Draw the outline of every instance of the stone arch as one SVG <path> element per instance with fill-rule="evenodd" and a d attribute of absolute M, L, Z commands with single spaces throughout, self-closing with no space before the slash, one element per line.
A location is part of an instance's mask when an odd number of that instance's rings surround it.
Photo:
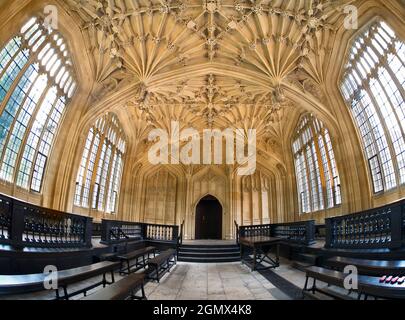
<path fill-rule="evenodd" d="M 202 200 L 208 196 L 211 196 L 217 199 L 220 204 L 221 204 L 223 213 L 222 211 L 223 216 L 225 216 L 225 209 L 226 207 L 223 200 L 219 199 L 221 198 L 215 195 L 210 192 L 207 192 L 198 198 L 198 200 L 194 201 L 192 205 L 192 212 L 195 212 L 197 206 L 201 201 Z"/>
<path fill-rule="evenodd" d="M 339 125 L 339 130 L 338 145 L 339 151 L 336 155 L 336 161 L 342 168 L 340 172 L 342 176 L 342 195 L 344 199 L 342 206 L 342 211 L 336 214 L 341 214 L 345 212 L 352 212 L 364 210 L 373 206 L 377 206 L 394 200 L 394 198 L 389 198 L 390 194 L 375 196 L 373 192 L 372 182 L 367 162 L 364 156 L 361 140 L 353 118 L 344 100 L 340 91 L 340 83 L 347 58 L 348 53 L 355 38 L 376 19 L 382 19 L 390 25 L 396 33 L 399 38 L 405 39 L 405 33 L 402 22 L 400 17 L 405 14 L 405 9 L 397 2 L 391 1 L 380 4 L 369 1 L 363 1 L 358 8 L 359 16 L 359 29 L 355 30 L 347 30 L 343 27 L 343 23 L 337 31 L 336 40 L 334 40 L 342 45 L 334 47 L 331 53 L 331 60 L 335 62 L 331 65 L 326 73 L 325 84 L 328 98 L 334 103 L 335 117 Z M 403 188 L 394 197 L 402 197 L 405 193 Z"/>
<path fill-rule="evenodd" d="M 118 131 L 116 132 L 117 136 L 117 145 L 118 143 L 118 138 L 122 138 L 125 143 L 125 147 L 128 143 L 128 138 L 125 132 L 122 128 L 121 122 L 115 113 L 111 112 L 98 118 L 91 124 L 83 128 L 77 133 L 80 133 L 80 137 L 76 144 L 73 161 L 70 170 L 69 193 L 68 200 L 71 205 L 80 213 L 92 215 L 94 212 L 99 217 L 99 213 L 91 209 L 91 205 L 87 208 L 74 207 L 73 205 L 73 201 L 75 194 L 75 184 L 76 180 L 83 156 L 83 152 L 90 129 L 96 126 L 97 121 L 102 119 L 105 121 L 104 130 L 107 136 L 109 128 L 115 127 Z M 122 187 L 125 171 L 128 165 L 128 153 L 127 146 L 122 158 L 123 163 L 121 183 L 121 187 Z M 122 201 L 122 188 L 120 187 L 119 203 L 117 204 L 118 208 L 121 208 L 120 204 Z M 93 184 L 90 187 L 90 195 L 93 188 Z M 93 170 L 93 175 L 97 169 L 95 166 Z M 100 145 L 98 150 L 99 152 L 102 141 L 100 140 Z M 98 163 L 98 158 L 95 164 L 96 166 Z M 117 125 L 113 124 L 117 122 Z"/>
<path fill-rule="evenodd" d="M 53 3 L 58 9 L 58 32 L 63 38 L 69 50 L 69 55 L 72 61 L 75 75 L 78 85 L 61 121 L 60 126 L 64 130 L 59 130 L 55 137 L 52 149 L 52 153 L 48 161 L 41 194 L 33 194 L 25 191 L 26 195 L 19 195 L 20 198 L 24 198 L 33 203 L 52 208 L 63 210 L 71 211 L 71 206 L 66 192 L 69 187 L 69 183 L 70 179 L 65 179 L 66 175 L 66 170 L 69 166 L 69 162 L 71 159 L 72 152 L 67 151 L 70 145 L 69 136 L 76 132 L 76 125 L 81 115 L 81 107 L 86 104 L 88 95 L 92 86 L 92 72 L 90 63 L 85 50 L 80 49 L 85 45 L 83 39 L 80 35 L 79 25 L 72 23 L 73 19 L 67 13 L 58 1 Z M 3 6 L 0 15 L 0 25 L 5 32 L 0 32 L 0 43 L 4 44 L 18 33 L 23 25 L 33 17 L 43 17 L 44 7 L 44 2 L 39 0 L 25 0 L 21 1 L 13 1 Z"/>
<path fill-rule="evenodd" d="M 214 167 L 210 166 L 211 167 L 204 168 L 195 174 L 192 178 L 191 184 L 192 183 L 193 187 L 197 181 L 208 181 L 208 183 L 212 181 L 215 183 L 218 179 L 222 180 L 226 188 L 226 175 L 220 170 Z M 191 212 L 195 212 L 195 207 L 201 198 L 209 194 L 210 194 L 217 198 L 220 202 L 223 208 L 223 214 L 225 215 L 228 210 L 228 205 L 225 194 L 219 194 L 218 190 L 214 190 L 208 186 L 208 189 L 204 191 L 201 191 L 198 193 L 193 192 L 193 199 L 191 208 Z"/>

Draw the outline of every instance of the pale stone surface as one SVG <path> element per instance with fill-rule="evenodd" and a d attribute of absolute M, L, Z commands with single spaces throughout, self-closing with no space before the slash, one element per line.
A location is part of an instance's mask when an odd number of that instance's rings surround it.
<path fill-rule="evenodd" d="M 201 264 L 185 263 L 179 262 L 174 268 L 161 279 L 160 283 L 152 282 L 148 282 L 145 287 L 145 293 L 149 300 L 281 300 L 292 299 L 284 293 L 267 279 L 257 272 L 250 272 L 249 268 L 239 262 L 235 263 L 213 264 Z M 273 271 L 277 274 L 298 287 L 303 288 L 305 280 L 305 274 L 302 272 L 291 267 L 291 262 L 285 259 L 281 259 L 281 266 Z M 9 297 L 1 297 L 0 300 L 8 299 L 29 300 L 36 299 L 34 300 L 54 299 L 54 291 L 49 291 Z M 71 291 L 88 285 L 100 281 L 101 277 L 97 277 L 84 282 L 70 287 Z M 88 292 L 90 294 L 102 289 L 100 286 Z M 120 280 L 122 277 L 116 273 L 116 280 Z M 75 300 L 84 297 L 80 295 L 73 299 Z"/>
<path fill-rule="evenodd" d="M 155 284 L 151 283 L 146 286 L 146 292 L 149 300 L 157 300 L 175 297 L 176 300 L 263 300 L 290 299 L 266 279 L 257 272 L 250 272 L 249 269 L 239 263 L 219 264 L 202 264 L 180 263 L 169 274 L 165 275 L 160 284 Z"/>
<path fill-rule="evenodd" d="M 305 282 L 306 276 L 305 278 L 305 273 L 299 270 L 292 267 L 292 261 L 290 261 L 284 258 L 280 258 L 280 267 L 277 267 L 279 268 L 273 270 L 275 273 L 284 278 L 295 285 L 300 288 L 304 288 Z M 262 277 L 260 274 L 258 276 Z"/>

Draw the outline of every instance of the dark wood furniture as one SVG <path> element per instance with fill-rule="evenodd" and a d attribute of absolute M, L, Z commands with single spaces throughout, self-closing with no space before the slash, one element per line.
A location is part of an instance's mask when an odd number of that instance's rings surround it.
<path fill-rule="evenodd" d="M 315 234 L 316 228 L 314 219 L 308 221 L 304 221 L 285 223 L 275 224 L 271 224 L 271 236 L 274 237 L 280 238 L 290 243 L 297 244 L 303 244 L 308 246 L 315 243 Z"/>
<path fill-rule="evenodd" d="M 178 249 L 182 240 L 182 233 L 179 237 L 179 226 L 159 225 L 153 224 L 105 220 L 100 223 L 94 222 L 92 218 L 40 207 L 5 195 L 0 194 L 0 274 L 6 275 L 25 274 L 34 274 L 41 273 L 46 265 L 54 265 L 60 270 L 70 269 L 79 266 L 85 266 L 100 261 L 118 261 L 117 256 L 147 246 L 154 246 L 161 250 L 172 248 Z M 128 250 L 117 252 L 113 250 L 114 245 L 128 245 Z M 99 243 L 100 238 L 91 238 L 101 236 L 102 246 Z"/>
<path fill-rule="evenodd" d="M 55 291 L 57 300 L 63 299 L 67 300 L 72 297 L 82 293 L 86 294 L 86 292 L 101 285 L 105 286 L 115 282 L 114 276 L 114 272 L 119 266 L 119 262 L 102 262 L 91 265 L 67 270 L 58 271 L 57 277 L 58 287 Z M 0 294 L 11 294 L 24 293 L 44 290 L 44 284 L 48 281 L 47 274 L 41 274 L 6 276 L 0 276 Z M 98 282 L 77 291 L 70 293 L 68 291 L 68 286 L 98 276 L 102 276 L 102 280 Z M 107 274 L 110 274 L 111 281 L 107 281 Z M 59 294 L 62 289 L 63 295 Z"/>
<path fill-rule="evenodd" d="M 240 245 L 240 253 L 242 264 L 248 265 L 251 269 L 253 271 L 279 267 L 279 246 L 281 239 L 267 236 L 252 236 L 250 237 L 242 237 L 239 239 Z M 275 260 L 270 256 L 271 250 L 275 246 Z M 246 248 L 253 250 L 253 259 L 250 258 L 250 252 L 247 252 Z M 266 267 L 263 266 L 258 267 L 262 262 L 266 262 L 270 265 Z"/>
<path fill-rule="evenodd" d="M 145 273 L 134 273 L 99 291 L 93 294 L 82 299 L 83 300 L 94 300 L 98 301 L 105 300 L 125 300 L 129 299 L 134 300 L 147 300 L 144 289 L 145 277 Z M 136 292 L 141 290 L 141 296 L 136 296 Z"/>
<path fill-rule="evenodd" d="M 308 221 L 304 221 L 288 223 L 272 224 L 255 225 L 247 226 L 240 226 L 237 238 L 245 237 L 262 236 L 274 237 L 282 239 L 284 243 L 292 244 L 307 245 L 311 245 L 315 243 L 315 220 L 310 220 Z M 238 226 L 236 222 L 234 223 Z"/>
<path fill-rule="evenodd" d="M 334 257 L 327 260 L 327 265 L 329 265 L 333 268 L 337 268 L 339 270 L 343 270 L 346 266 L 351 265 L 356 266 L 360 274 L 369 275 L 381 276 L 389 274 L 401 275 L 405 275 L 405 260 L 395 260 L 391 261 L 383 260 L 377 260 L 361 259 L 345 257 Z"/>
<path fill-rule="evenodd" d="M 380 277 L 367 276 L 363 275 L 358 275 L 358 299 L 364 298 L 366 301 L 370 295 L 376 298 L 399 299 L 405 299 L 405 283 L 402 284 L 380 283 Z M 328 295 L 327 291 L 323 291 L 317 287 L 316 282 L 317 280 L 332 285 L 344 288 L 344 280 L 348 275 L 342 272 L 313 266 L 306 269 L 306 280 L 303 292 L 310 291 L 314 294 L 318 291 Z M 310 278 L 314 279 L 312 287 L 308 287 Z"/>
<path fill-rule="evenodd" d="M 380 248 L 397 249 L 403 247 L 405 243 L 405 199 L 397 202 L 381 207 L 347 215 L 325 219 L 326 229 L 326 237 L 325 248 L 340 249 L 365 249 Z"/>
<path fill-rule="evenodd" d="M 111 261 L 115 262 L 116 261 L 120 261 L 120 260 L 118 256 L 127 254 L 128 252 L 128 243 L 123 243 L 125 244 L 120 243 L 115 245 L 112 248 L 113 252 L 110 252 L 102 254 L 98 257 L 99 259 L 99 261 Z"/>
<path fill-rule="evenodd" d="M 169 249 L 161 253 L 157 257 L 153 258 L 148 261 L 148 279 L 156 280 L 159 284 L 161 278 L 164 273 L 169 272 L 173 266 L 177 263 L 177 251 L 173 249 Z"/>
<path fill-rule="evenodd" d="M 5 245 L 9 245 L 15 248 L 29 247 L 42 248 L 89 248 L 92 244 L 91 240 L 92 236 L 92 218 L 67 213 L 41 207 L 26 203 L 17 199 L 0 194 L 0 244 Z"/>
<path fill-rule="evenodd" d="M 164 243 L 174 248 L 179 245 L 180 238 L 179 231 L 180 227 L 176 225 L 162 225 L 120 221 L 110 220 L 102 220 L 101 243 L 108 245 L 139 240 L 139 241 L 156 242 Z"/>
<path fill-rule="evenodd" d="M 108 220 L 104 220 L 100 223 L 93 223 L 93 219 L 88 217 L 68 213 L 36 206 L 8 196 L 0 194 L 0 245 L 8 245 L 17 248 L 29 247 L 40 248 L 92 248 L 92 236 L 101 236 L 101 242 L 108 245 L 116 243 L 139 240 L 144 241 L 158 241 L 168 243 L 177 246 L 179 238 L 179 226 L 169 225 L 161 225 L 142 223 Z"/>
<path fill-rule="evenodd" d="M 117 256 L 121 262 L 120 274 L 128 274 L 128 276 L 131 272 L 135 272 L 142 268 L 146 268 L 148 262 L 150 258 L 151 254 L 156 258 L 156 248 L 151 246 L 139 249 L 131 252 L 127 254 Z M 131 264 L 131 260 L 135 262 L 134 264 Z"/>
<path fill-rule="evenodd" d="M 87 294 L 86 292 L 101 285 L 104 287 L 115 282 L 114 272 L 118 269 L 120 263 L 114 262 L 104 261 L 106 262 L 101 262 L 87 266 L 62 271 L 58 272 L 58 285 L 59 287 L 56 291 L 56 299 L 68 299 L 81 293 Z M 68 291 L 68 286 L 97 276 L 102 276 L 102 280 L 83 289 L 74 292 L 69 294 Z M 107 274 L 110 274 L 111 281 L 107 281 Z M 63 296 L 60 295 L 60 287 L 63 291 Z"/>

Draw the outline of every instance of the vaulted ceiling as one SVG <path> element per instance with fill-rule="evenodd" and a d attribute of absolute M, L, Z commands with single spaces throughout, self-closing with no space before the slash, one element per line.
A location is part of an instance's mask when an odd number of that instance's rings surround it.
<path fill-rule="evenodd" d="M 96 86 L 93 95 L 95 102 L 111 91 L 118 91 L 127 84 L 136 84 L 137 89 L 126 101 L 126 107 L 134 109 L 134 127 L 140 139 L 147 137 L 148 128 L 167 126 L 171 120 L 179 120 L 199 128 L 256 128 L 264 150 L 275 153 L 288 120 L 293 110 L 299 110 L 300 106 L 286 98 L 283 91 L 283 83 L 293 83 L 316 95 L 318 86 L 323 82 L 330 59 L 332 39 L 341 23 L 345 5 L 355 2 L 348 0 L 98 0 L 66 0 L 66 9 L 79 23 L 87 44 L 93 67 Z M 316 98 L 322 100 L 321 93 Z"/>

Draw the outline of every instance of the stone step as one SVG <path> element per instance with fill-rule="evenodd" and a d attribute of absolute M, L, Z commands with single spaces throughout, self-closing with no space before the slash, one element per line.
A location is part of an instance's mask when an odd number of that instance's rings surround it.
<path fill-rule="evenodd" d="M 212 247 L 208 248 L 209 247 L 201 248 L 193 248 L 185 247 L 181 246 L 180 249 L 183 252 L 210 252 L 214 253 L 215 252 L 240 252 L 240 250 L 238 247 L 232 248 L 233 247 L 225 248 Z"/>
<path fill-rule="evenodd" d="M 191 249 L 224 249 L 228 248 L 237 249 L 239 250 L 239 246 L 235 244 L 236 245 L 223 245 L 219 244 L 205 245 L 198 244 L 200 245 L 198 245 L 185 244 L 181 245 L 182 248 Z"/>
<path fill-rule="evenodd" d="M 187 253 L 179 251 L 179 256 L 180 258 L 187 257 L 191 257 L 208 258 L 231 257 L 239 259 L 240 255 L 239 253 L 229 252 L 213 252 L 209 253 L 205 252 L 187 252 Z"/>
<path fill-rule="evenodd" d="M 182 262 L 201 263 L 223 263 L 236 262 L 240 261 L 240 257 L 208 257 L 210 258 L 204 257 L 187 257 L 179 256 L 178 261 Z"/>
<path fill-rule="evenodd" d="M 182 245 L 179 250 L 178 260 L 183 262 L 206 263 L 212 263 L 233 262 L 240 261 L 240 250 L 238 246 L 234 245 L 223 245 L 213 244 L 211 245 Z"/>

